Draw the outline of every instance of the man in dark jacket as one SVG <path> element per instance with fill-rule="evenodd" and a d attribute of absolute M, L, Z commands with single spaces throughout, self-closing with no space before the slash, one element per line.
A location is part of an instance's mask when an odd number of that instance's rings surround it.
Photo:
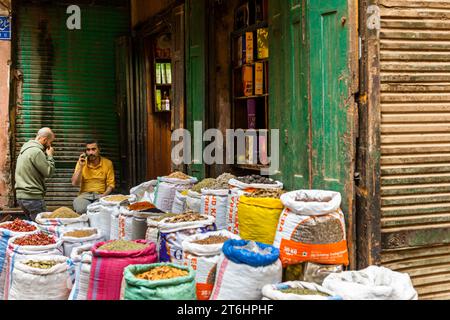
<path fill-rule="evenodd" d="M 19 204 L 29 219 L 35 221 L 38 214 L 46 211 L 46 206 L 44 200 L 46 191 L 45 180 L 52 177 L 55 171 L 55 163 L 53 158 L 54 150 L 52 146 L 55 136 L 50 128 L 42 128 L 38 133 L 36 139 L 28 142 L 24 144 L 20 152 L 17 162 L 15 174 L 15 182 L 16 196 Z"/>

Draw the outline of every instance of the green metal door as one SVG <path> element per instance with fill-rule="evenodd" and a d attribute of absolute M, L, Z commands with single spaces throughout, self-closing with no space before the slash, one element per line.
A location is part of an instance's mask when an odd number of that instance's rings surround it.
<path fill-rule="evenodd" d="M 186 0 L 186 32 L 187 36 L 186 41 L 186 103 L 187 107 L 186 116 L 187 129 L 191 133 L 192 139 L 192 156 L 193 164 L 188 166 L 188 173 L 200 179 L 205 178 L 205 167 L 203 163 L 203 150 L 202 145 L 194 144 L 194 122 L 202 122 L 202 135 L 205 127 L 206 81 L 206 0 Z M 196 147 L 200 152 L 195 152 Z"/>
<path fill-rule="evenodd" d="M 120 149 L 116 94 L 115 53 L 115 38 L 129 33 L 129 12 L 127 1 L 101 1 L 93 5 L 86 1 L 72 1 L 71 4 L 79 5 L 81 12 L 81 30 L 69 30 L 65 24 L 69 16 L 66 12 L 68 5 L 55 1 L 40 3 L 19 0 L 15 4 L 17 37 L 15 52 L 16 68 L 23 72 L 23 99 L 16 104 L 15 146 L 16 156 L 24 143 L 33 138 L 40 127 L 49 126 L 56 132 L 56 176 L 48 182 L 47 204 L 50 208 L 65 205 L 71 206 L 71 202 L 78 191 L 71 186 L 71 178 L 77 160 L 87 139 L 91 138 L 99 140 L 104 155 L 114 162 L 117 179 L 120 166 Z"/>

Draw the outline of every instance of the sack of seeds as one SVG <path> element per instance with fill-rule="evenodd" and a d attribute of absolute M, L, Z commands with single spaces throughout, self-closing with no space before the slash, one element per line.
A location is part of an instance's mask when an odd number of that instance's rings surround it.
<path fill-rule="evenodd" d="M 69 258 L 62 256 L 43 255 L 39 256 L 31 256 L 16 262 L 10 277 L 10 286 L 8 300 L 67 300 L 69 296 L 71 287 L 74 280 L 74 267 L 72 262 Z"/>
<path fill-rule="evenodd" d="M 144 240 L 131 241 L 119 240 L 112 241 L 96 243 L 92 249 L 93 256 L 87 300 L 119 300 L 124 269 L 129 265 L 142 264 L 151 264 L 157 261 L 156 247 L 154 243 L 149 243 Z"/>
<path fill-rule="evenodd" d="M 197 178 L 185 175 L 181 176 L 180 174 L 179 178 L 172 178 L 171 176 L 158 178 L 158 183 L 155 188 L 155 196 L 154 203 L 158 209 L 168 213 L 171 211 L 176 192 L 176 191 L 181 190 L 187 190 L 192 188 L 197 181 Z"/>
<path fill-rule="evenodd" d="M 62 211 L 62 215 L 58 215 L 57 211 L 38 214 L 36 218 L 36 222 L 41 230 L 55 235 L 60 238 L 64 232 L 76 229 L 81 228 L 89 227 L 89 218 L 87 214 L 79 215 L 70 209 L 66 208 L 69 212 Z M 64 217 L 67 216 L 67 218 Z"/>
<path fill-rule="evenodd" d="M 227 207 L 229 191 L 228 189 L 224 190 L 202 189 L 201 194 L 201 206 L 200 213 L 204 215 L 213 216 L 216 220 L 216 225 L 218 230 L 223 230 L 227 229 L 227 222 L 226 224 L 227 216 Z"/>
<path fill-rule="evenodd" d="M 183 253 L 182 242 L 188 237 L 193 235 L 212 231 L 216 231 L 215 221 L 214 217 L 191 213 L 167 218 L 158 223 L 158 228 L 160 233 L 159 242 L 160 253 L 159 257 L 161 262 L 169 262 L 181 265 L 183 264 Z"/>
<path fill-rule="evenodd" d="M 172 207 L 171 212 L 171 213 L 178 214 L 182 214 L 186 212 L 187 210 L 187 205 L 186 203 L 188 190 L 177 190 L 175 196 Z"/>
<path fill-rule="evenodd" d="M 223 253 L 220 257 L 218 263 L 215 283 L 210 300 L 262 300 L 262 288 L 267 284 L 275 284 L 281 282 L 282 278 L 282 267 L 279 258 L 279 250 L 274 247 L 251 241 L 239 240 L 228 240 L 223 246 Z"/>
<path fill-rule="evenodd" d="M 265 299 L 270 300 L 342 300 L 341 297 L 326 289 L 321 286 L 314 283 L 303 282 L 299 281 L 294 281 L 292 282 L 286 282 L 284 283 L 267 285 L 263 287 L 262 292 Z"/>
<path fill-rule="evenodd" d="M 340 209 L 341 197 L 339 193 L 330 191 L 302 190 L 287 193 L 280 197 L 285 208 L 280 218 L 275 239 L 274 246 L 280 249 L 280 256 L 283 266 L 301 263 L 302 262 L 312 262 L 322 264 L 349 265 L 344 216 Z"/>
<path fill-rule="evenodd" d="M 153 180 L 141 184 L 141 185 L 135 187 L 130 190 L 130 195 L 134 195 L 135 196 L 135 200 L 136 202 L 140 202 L 147 201 L 151 203 L 154 203 L 154 190 L 158 182 L 157 180 Z"/>
<path fill-rule="evenodd" d="M 186 205 L 188 210 L 198 213 L 200 213 L 201 209 L 201 193 L 196 192 L 191 190 L 189 190 L 187 194 L 186 201 Z"/>
<path fill-rule="evenodd" d="M 211 232 L 195 235 L 187 238 L 182 244 L 184 255 L 184 265 L 190 267 L 197 272 L 195 276 L 198 300 L 209 300 L 211 294 L 214 286 L 217 264 L 221 253 L 223 245 L 229 239 L 240 240 L 239 237 L 225 230 L 220 230 L 222 231 Z"/>
<path fill-rule="evenodd" d="M 75 274 L 75 281 L 72 288 L 69 298 L 69 300 L 87 300 L 87 298 L 91 268 L 92 258 L 92 245 L 88 244 L 80 247 L 74 248 L 71 254 L 71 259 L 74 264 Z"/>
<path fill-rule="evenodd" d="M 16 237 L 21 236 L 27 235 L 39 232 L 37 225 L 33 222 L 20 220 L 21 219 L 16 219 L 12 222 L 6 222 L 0 224 L 0 300 L 3 300 L 3 296 L 4 286 L 6 275 L 6 253 L 9 239 Z"/>
<path fill-rule="evenodd" d="M 84 228 L 80 229 L 75 229 L 70 231 L 66 231 L 62 236 L 61 239 L 63 242 L 64 256 L 70 257 L 73 249 L 85 245 L 89 245 L 87 244 L 93 245 L 98 242 L 105 240 L 101 230 L 94 228 Z"/>

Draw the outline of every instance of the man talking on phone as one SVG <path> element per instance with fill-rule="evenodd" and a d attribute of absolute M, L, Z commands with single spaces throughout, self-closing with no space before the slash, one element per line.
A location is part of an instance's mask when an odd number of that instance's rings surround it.
<path fill-rule="evenodd" d="M 101 198 L 111 194 L 115 187 L 115 178 L 113 164 L 111 161 L 104 157 L 100 156 L 100 149 L 97 141 L 91 141 L 86 144 L 85 153 L 81 154 L 75 169 L 72 179 L 73 186 L 80 187 L 80 195 L 73 201 L 73 206 L 76 212 L 80 214 L 86 213 L 88 206 Z"/>
<path fill-rule="evenodd" d="M 34 139 L 24 144 L 21 149 L 17 161 L 15 175 L 15 186 L 17 201 L 20 206 L 29 220 L 35 221 L 38 214 L 47 211 L 44 199 L 46 191 L 45 180 L 52 177 L 55 171 L 55 162 L 53 158 L 54 150 L 52 146 L 55 136 L 50 128 L 43 128 L 38 131 L 35 141 Z"/>

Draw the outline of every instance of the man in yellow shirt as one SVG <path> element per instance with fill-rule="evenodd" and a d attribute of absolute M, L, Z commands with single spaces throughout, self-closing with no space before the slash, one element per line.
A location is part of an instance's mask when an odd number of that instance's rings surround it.
<path fill-rule="evenodd" d="M 86 213 L 88 207 L 91 203 L 95 202 L 101 198 L 111 194 L 115 187 L 115 178 L 113 164 L 111 161 L 104 157 L 100 156 L 100 149 L 96 141 L 87 142 L 85 153 L 81 155 L 76 166 L 74 174 L 72 178 L 72 185 L 75 186 L 80 187 L 80 193 L 73 203 L 74 208 L 77 213 L 82 214 Z"/>

